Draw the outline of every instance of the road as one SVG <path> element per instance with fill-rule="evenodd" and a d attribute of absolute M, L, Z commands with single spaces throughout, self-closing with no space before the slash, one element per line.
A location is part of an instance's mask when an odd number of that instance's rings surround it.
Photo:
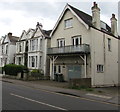
<path fill-rule="evenodd" d="M 97 101 L 93 101 L 88 99 L 82 98 L 81 97 L 69 96 L 61 94 L 53 93 L 48 91 L 32 88 L 21 85 L 16 85 L 12 83 L 3 82 L 2 85 L 2 105 L 2 109 L 5 110 L 66 110 L 64 111 L 73 110 L 118 110 L 118 106 L 116 105 L 111 104 Z"/>

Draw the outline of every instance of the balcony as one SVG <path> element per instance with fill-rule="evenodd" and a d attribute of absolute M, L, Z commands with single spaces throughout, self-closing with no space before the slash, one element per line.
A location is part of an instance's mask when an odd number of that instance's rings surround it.
<path fill-rule="evenodd" d="M 76 54 L 81 53 L 82 54 L 86 54 L 90 53 L 90 46 L 86 44 L 81 44 L 83 45 L 72 46 L 74 45 L 69 46 L 59 47 L 60 48 L 56 47 L 52 48 L 48 48 L 47 53 L 49 55 L 58 55 L 71 54 Z"/>

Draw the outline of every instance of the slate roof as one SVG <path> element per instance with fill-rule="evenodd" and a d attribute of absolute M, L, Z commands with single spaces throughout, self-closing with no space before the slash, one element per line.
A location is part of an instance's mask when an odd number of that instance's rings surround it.
<path fill-rule="evenodd" d="M 3 44 L 7 43 L 3 41 L 5 41 L 6 37 L 7 36 L 8 36 L 8 37 L 10 41 L 10 42 L 14 43 L 18 41 L 19 37 L 13 36 L 11 35 L 7 35 L 5 37 L 1 37 L 3 38 L 2 44 Z"/>
<path fill-rule="evenodd" d="M 92 26 L 92 17 L 89 15 L 79 10 L 68 4 L 69 7 L 82 19 L 87 25 Z"/>
<path fill-rule="evenodd" d="M 47 37 L 50 37 L 50 34 L 52 30 L 42 30 L 44 35 Z"/>
<path fill-rule="evenodd" d="M 20 37 L 12 36 L 8 36 L 10 40 L 10 42 L 17 42 L 19 38 Z"/>
<path fill-rule="evenodd" d="M 68 5 L 80 18 L 89 26 L 95 28 L 92 24 L 92 16 L 91 16 L 88 14 L 83 12 L 72 6 L 68 4 Z M 106 30 L 107 28 L 106 32 L 105 29 L 100 29 L 103 31 L 107 33 L 108 34 L 112 35 L 113 36 L 111 32 L 111 28 L 105 23 L 106 25 Z M 102 21 L 101 20 L 101 22 L 102 22 Z"/>
<path fill-rule="evenodd" d="M 42 33 L 46 38 L 50 38 L 50 34 L 52 30 L 45 30 L 41 29 L 38 25 L 38 27 Z M 32 38 L 33 38 L 37 30 L 37 27 L 34 31 Z"/>

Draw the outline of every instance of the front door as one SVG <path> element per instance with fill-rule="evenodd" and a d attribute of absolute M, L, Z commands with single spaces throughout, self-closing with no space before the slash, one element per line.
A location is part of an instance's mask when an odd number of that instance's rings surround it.
<path fill-rule="evenodd" d="M 81 78 L 81 65 L 68 65 L 68 80 L 74 78 Z"/>

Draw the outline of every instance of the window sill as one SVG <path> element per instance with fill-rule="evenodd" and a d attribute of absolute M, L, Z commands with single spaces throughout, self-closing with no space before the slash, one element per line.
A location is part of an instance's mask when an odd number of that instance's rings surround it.
<path fill-rule="evenodd" d="M 97 71 L 97 73 L 105 73 L 103 72 Z"/>
<path fill-rule="evenodd" d="M 67 27 L 63 29 L 65 30 L 70 29 L 74 27 L 72 26 L 71 27 Z"/>

